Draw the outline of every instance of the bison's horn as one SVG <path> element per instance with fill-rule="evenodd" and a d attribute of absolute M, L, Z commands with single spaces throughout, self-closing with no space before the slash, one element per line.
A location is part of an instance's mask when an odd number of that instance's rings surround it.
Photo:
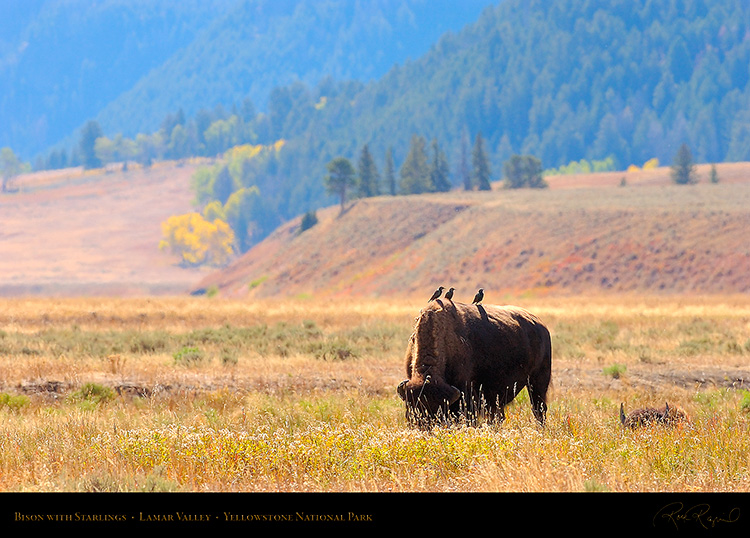
<path fill-rule="evenodd" d="M 409 380 L 405 380 L 400 383 L 399 384 L 397 388 L 397 392 L 402 400 L 406 401 L 405 387 Z"/>
<path fill-rule="evenodd" d="M 624 403 L 621 403 L 620 408 L 620 420 L 624 425 L 626 417 L 624 411 Z"/>
<path fill-rule="evenodd" d="M 448 405 L 451 405 L 457 401 L 462 396 L 462 392 L 456 387 L 451 385 L 452 393 L 450 398 L 448 401 Z"/>

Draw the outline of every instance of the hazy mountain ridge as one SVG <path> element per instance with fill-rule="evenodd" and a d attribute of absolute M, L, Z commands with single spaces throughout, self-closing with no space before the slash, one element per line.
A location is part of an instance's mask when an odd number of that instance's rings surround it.
<path fill-rule="evenodd" d="M 28 23 L 14 33 L 16 42 L 4 47 L 0 62 L 0 123 L 7 127 L 0 132 L 0 146 L 9 146 L 26 160 L 69 135 L 81 124 L 141 77 L 191 41 L 196 30 L 223 0 L 217 0 L 162 3 L 139 0 L 132 2 L 109 0 L 92 4 L 81 0 L 48 0 L 27 5 L 29 10 L 14 16 Z"/>
<path fill-rule="evenodd" d="M 292 0 L 217 0 L 170 3 L 112 0 L 91 4 L 82 0 L 46 0 L 29 3 L 26 8 L 4 6 L 0 12 L 19 23 L 0 43 L 0 122 L 7 127 L 0 134 L 0 146 L 9 146 L 26 160 L 63 139 L 74 144 L 74 131 L 89 119 L 98 118 L 108 135 L 155 131 L 165 116 L 181 108 L 187 113 L 221 104 L 227 108 L 249 96 L 261 109 L 272 88 L 299 79 L 313 84 L 326 75 L 366 80 L 380 75 L 397 62 L 424 52 L 442 33 L 471 21 L 490 0 L 473 0 L 460 5 L 446 0 L 373 0 L 368 2 Z"/>

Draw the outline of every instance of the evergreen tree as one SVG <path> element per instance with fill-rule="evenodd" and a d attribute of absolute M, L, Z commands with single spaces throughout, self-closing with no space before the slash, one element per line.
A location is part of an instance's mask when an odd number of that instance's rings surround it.
<path fill-rule="evenodd" d="M 472 181 L 472 185 L 477 187 L 480 190 L 491 190 L 490 179 L 491 175 L 489 161 L 485 152 L 483 139 L 480 132 L 476 136 L 474 145 L 472 149 L 472 170 L 471 175 Z"/>
<path fill-rule="evenodd" d="M 507 188 L 544 188 L 548 185 L 544 180 L 542 174 L 542 165 L 539 159 L 530 155 L 513 155 L 509 160 L 504 163 L 504 174 Z"/>
<path fill-rule="evenodd" d="M 298 233 L 300 234 L 316 225 L 318 223 L 318 219 L 315 210 L 309 211 L 304 214 L 301 220 L 300 227 Z"/>
<path fill-rule="evenodd" d="M 425 150 L 425 141 L 423 137 L 414 134 L 411 139 L 409 152 L 400 170 L 400 190 L 402 194 L 417 194 L 435 191 L 430 176 L 430 171 L 427 161 L 427 156 Z"/>
<path fill-rule="evenodd" d="M 711 166 L 709 179 L 711 184 L 715 184 L 719 183 L 719 178 L 716 166 L 717 165 L 713 164 Z"/>
<path fill-rule="evenodd" d="M 380 195 L 380 174 L 372 157 L 367 144 L 362 147 L 358 165 L 358 174 L 357 193 L 359 197 L 368 197 Z"/>
<path fill-rule="evenodd" d="M 671 168 L 671 177 L 675 184 L 691 184 L 697 182 L 695 167 L 692 154 L 687 144 L 683 143 L 679 148 L 674 158 L 673 164 Z"/>
<path fill-rule="evenodd" d="M 217 200 L 223 204 L 226 204 L 228 200 L 235 190 L 234 181 L 227 166 L 223 166 L 214 179 L 211 186 L 214 200 Z"/>
<path fill-rule="evenodd" d="M 240 113 L 241 115 L 241 119 L 246 123 L 252 122 L 255 118 L 257 114 L 255 106 L 252 100 L 247 96 L 242 102 Z"/>
<path fill-rule="evenodd" d="M 433 139 L 431 146 L 432 152 L 432 163 L 430 169 L 430 176 L 432 184 L 435 190 L 439 192 L 448 192 L 452 187 L 449 175 L 449 168 L 446 157 L 439 145 L 437 140 Z"/>
<path fill-rule="evenodd" d="M 185 126 L 185 116 L 181 107 L 177 112 L 173 114 L 171 113 L 166 115 L 161 124 L 160 131 L 165 138 L 170 137 L 174 128 L 178 125 Z"/>
<path fill-rule="evenodd" d="M 459 179 L 465 190 L 469 191 L 472 190 L 472 184 L 470 167 L 469 162 L 468 141 L 468 137 L 465 132 L 463 132 L 460 141 L 460 153 L 458 169 L 457 171 Z"/>
<path fill-rule="evenodd" d="M 328 174 L 324 177 L 327 193 L 336 195 L 340 198 L 341 212 L 343 213 L 348 191 L 356 185 L 356 173 L 354 168 L 350 161 L 343 157 L 337 157 L 327 164 Z"/>
<path fill-rule="evenodd" d="M 81 137 L 79 146 L 84 167 L 89 169 L 102 167 L 102 162 L 96 154 L 95 146 L 97 138 L 104 136 L 98 122 L 94 120 L 89 120 L 84 126 L 81 132 Z"/>
<path fill-rule="evenodd" d="M 385 158 L 385 182 L 388 193 L 393 196 L 397 195 L 397 190 L 395 172 L 395 167 L 393 159 L 393 154 L 392 147 L 388 147 Z"/>

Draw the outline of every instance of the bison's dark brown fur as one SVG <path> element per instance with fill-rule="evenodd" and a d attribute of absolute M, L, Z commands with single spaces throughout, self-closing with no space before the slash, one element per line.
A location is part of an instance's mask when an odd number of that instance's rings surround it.
<path fill-rule="evenodd" d="M 620 420 L 623 426 L 633 429 L 654 425 L 660 425 L 673 427 L 680 423 L 689 421 L 688 415 L 681 409 L 674 406 L 670 407 L 667 401 L 664 408 L 660 409 L 652 408 L 644 408 L 635 410 L 626 416 L 624 409 L 624 402 L 620 406 Z"/>
<path fill-rule="evenodd" d="M 408 378 L 398 386 L 398 393 L 406 405 L 408 419 L 419 424 L 430 424 L 437 418 L 457 417 L 463 414 L 472 422 L 482 410 L 492 419 L 504 420 L 504 408 L 525 386 L 528 391 L 534 415 L 540 424 L 544 424 L 547 407 L 547 392 L 551 378 L 551 341 L 549 331 L 537 317 L 520 308 L 485 305 L 469 305 L 438 300 L 431 303 L 421 311 L 408 344 L 406 359 L 406 373 Z"/>

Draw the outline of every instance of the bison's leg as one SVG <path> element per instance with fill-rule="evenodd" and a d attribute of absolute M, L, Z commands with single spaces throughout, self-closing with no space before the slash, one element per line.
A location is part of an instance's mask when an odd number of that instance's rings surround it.
<path fill-rule="evenodd" d="M 533 413 L 537 421 L 542 425 L 544 425 L 547 409 L 547 393 L 551 377 L 550 372 L 546 371 L 529 378 L 527 386 Z"/>

